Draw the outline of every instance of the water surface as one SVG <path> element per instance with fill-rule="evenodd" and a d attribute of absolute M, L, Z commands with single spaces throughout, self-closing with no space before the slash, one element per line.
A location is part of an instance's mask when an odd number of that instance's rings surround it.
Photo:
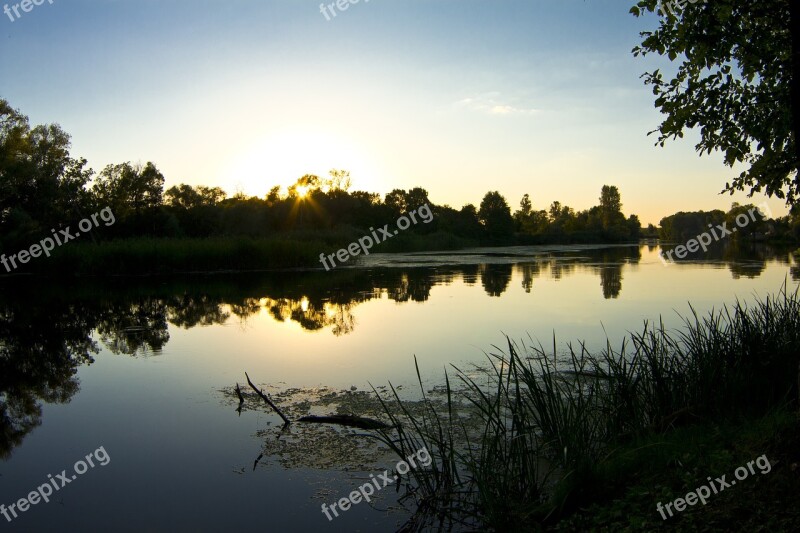
<path fill-rule="evenodd" d="M 53 281 L 17 277 L 0 280 L 0 503 L 9 506 L 101 446 L 111 458 L 109 465 L 92 468 L 55 494 L 50 503 L 35 505 L 10 523 L 0 516 L 0 529 L 10 531 L 214 531 L 242 527 L 284 531 L 394 531 L 406 518 L 393 489 L 385 489 L 374 507 L 361 503 L 330 523 L 320 511 L 321 503 L 336 501 L 397 460 L 378 451 L 375 442 L 331 427 L 298 428 L 279 433 L 280 419 L 254 400 L 239 415 L 232 386 L 245 383 L 245 371 L 294 415 L 369 410 L 368 390 L 391 382 L 414 394 L 416 356 L 427 385 L 438 383 L 447 364 L 465 367 L 485 360 L 484 352 L 504 343 L 504 335 L 550 346 L 584 339 L 590 347 L 601 347 L 607 336 L 615 343 L 646 320 L 663 319 L 668 326 L 678 326 L 690 303 L 699 312 L 779 290 L 784 281 L 793 289 L 800 279 L 800 268 L 787 252 L 762 246 L 720 250 L 665 267 L 655 245 L 605 247 L 574 246 L 479 249 L 447 254 L 372 255 L 355 264 L 331 271 L 302 271 L 167 278 Z"/>

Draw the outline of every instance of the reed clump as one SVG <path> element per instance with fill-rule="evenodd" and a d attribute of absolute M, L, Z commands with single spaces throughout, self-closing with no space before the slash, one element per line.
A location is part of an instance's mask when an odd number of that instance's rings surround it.
<path fill-rule="evenodd" d="M 446 402 L 428 399 L 417 367 L 425 409 L 409 411 L 395 389 L 380 399 L 394 428 L 381 431 L 380 438 L 402 458 L 425 446 L 435 460 L 429 468 L 410 471 L 409 495 L 417 504 L 417 511 L 406 530 L 482 528 L 506 531 L 544 527 L 605 496 L 610 484 L 630 482 L 628 467 L 663 444 L 679 431 L 713 432 L 721 424 L 745 424 L 797 406 L 800 353 L 800 301 L 797 290 L 789 292 L 785 286 L 777 293 L 748 304 L 740 301 L 700 317 L 693 308 L 679 329 L 668 330 L 663 323 L 645 323 L 640 332 L 629 334 L 616 349 L 609 343 L 598 353 L 590 353 L 585 344 L 569 345 L 565 353 L 557 353 L 555 338 L 552 349 L 507 340 L 506 347 L 488 354 L 488 372 L 483 376 L 456 368 L 445 374 Z"/>

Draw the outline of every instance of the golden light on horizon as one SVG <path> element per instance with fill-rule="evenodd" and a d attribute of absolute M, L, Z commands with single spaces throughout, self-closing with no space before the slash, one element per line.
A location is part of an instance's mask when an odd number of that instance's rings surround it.
<path fill-rule="evenodd" d="M 332 169 L 347 169 L 358 182 L 358 187 L 373 191 L 382 188 L 370 159 L 356 143 L 344 136 L 309 129 L 288 131 L 264 136 L 247 146 L 242 147 L 241 151 L 229 158 L 222 173 L 220 186 L 231 194 L 240 191 L 247 195 L 262 197 L 273 187 L 277 185 L 284 191 L 303 175 L 314 174 L 324 179 Z M 297 188 L 302 198 L 308 191 Z"/>

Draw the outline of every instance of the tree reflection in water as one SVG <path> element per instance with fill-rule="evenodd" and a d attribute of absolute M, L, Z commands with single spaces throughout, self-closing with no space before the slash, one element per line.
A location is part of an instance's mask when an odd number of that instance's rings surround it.
<path fill-rule="evenodd" d="M 20 444 L 28 433 L 41 424 L 42 403 L 66 403 L 79 389 L 79 382 L 75 376 L 79 365 L 93 363 L 92 354 L 99 353 L 97 346 L 90 336 L 93 319 L 81 306 L 59 304 L 51 305 L 45 308 L 30 306 L 28 302 L 12 299 L 3 302 L 0 311 L 0 458 L 7 459 L 15 447 Z"/>
<path fill-rule="evenodd" d="M 534 285 L 539 278 L 560 279 L 580 271 L 598 275 L 604 298 L 617 298 L 621 294 L 624 268 L 641 260 L 638 246 L 544 254 L 522 262 L 492 261 L 486 264 L 454 265 L 421 268 L 345 269 L 333 272 L 291 272 L 149 280 L 84 280 L 67 284 L 34 280 L 14 279 L 0 285 L 0 458 L 6 458 L 41 421 L 43 403 L 65 403 L 80 389 L 76 374 L 81 365 L 91 363 L 101 344 L 113 354 L 136 356 L 159 355 L 170 339 L 169 327 L 186 329 L 228 323 L 232 318 L 242 323 L 258 313 L 282 322 L 293 321 L 309 332 L 328 330 L 337 337 L 354 332 L 358 304 L 383 298 L 400 303 L 429 301 L 432 287 L 460 282 L 498 298 L 508 291 L 515 271 L 525 292 L 535 294 Z M 769 259 L 787 264 L 794 279 L 800 278 L 800 269 L 788 253 L 776 252 L 762 245 L 719 253 L 719 263 L 727 265 L 733 276 L 760 276 Z"/>

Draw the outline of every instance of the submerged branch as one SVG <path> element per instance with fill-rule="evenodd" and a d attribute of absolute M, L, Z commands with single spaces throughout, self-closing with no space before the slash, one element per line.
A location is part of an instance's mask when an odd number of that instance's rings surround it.
<path fill-rule="evenodd" d="M 366 430 L 378 430 L 389 429 L 395 427 L 379 421 L 372 419 L 348 414 L 344 415 L 335 414 L 327 416 L 319 416 L 311 415 L 305 416 L 297 420 L 297 422 L 314 423 L 323 423 L 332 424 L 356 428 Z M 245 373 L 248 384 L 265 402 L 271 408 L 284 420 L 284 428 L 290 425 L 292 421 L 278 408 L 268 395 L 254 385 L 246 371 Z M 239 411 L 245 401 L 237 382 L 235 391 L 239 398 Z"/>
<path fill-rule="evenodd" d="M 250 379 L 248 374 L 245 372 L 248 383 L 255 392 L 284 420 L 284 425 L 286 426 L 290 425 L 291 422 L 275 404 L 270 400 L 268 396 L 255 386 Z"/>
<path fill-rule="evenodd" d="M 239 385 L 237 381 L 235 391 L 237 395 L 239 400 L 239 404 L 237 410 L 236 408 L 237 413 L 241 414 L 242 407 L 245 401 L 243 396 Z"/>

